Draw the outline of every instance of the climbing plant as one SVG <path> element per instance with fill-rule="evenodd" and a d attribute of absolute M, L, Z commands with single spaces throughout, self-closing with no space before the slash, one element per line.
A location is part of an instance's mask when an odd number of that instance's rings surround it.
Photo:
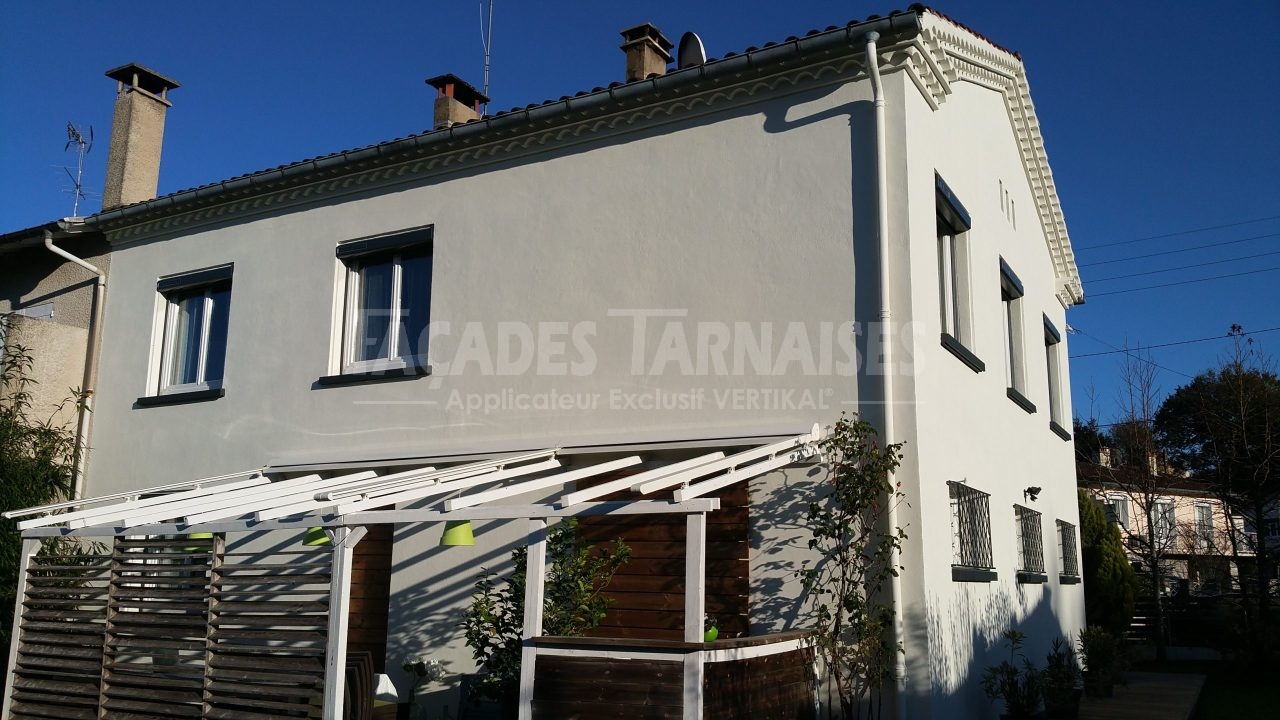
<path fill-rule="evenodd" d="M 895 553 L 907 536 L 903 528 L 889 526 L 890 510 L 905 497 L 891 475 L 901 464 L 900 443 L 881 447 L 875 429 L 862 419 L 843 415 L 820 444 L 829 469 L 827 494 L 810 502 L 807 517 L 810 538 L 807 545 L 823 559 L 796 572 L 812 602 L 816 632 L 814 646 L 825 672 L 828 690 L 838 694 L 840 718 L 877 717 L 882 705 L 882 687 L 892 678 L 895 659 L 904 650 L 891 636 L 896 612 L 886 597 L 891 580 L 902 568 L 894 564 Z M 828 703 L 828 717 L 834 716 L 834 704 Z"/>

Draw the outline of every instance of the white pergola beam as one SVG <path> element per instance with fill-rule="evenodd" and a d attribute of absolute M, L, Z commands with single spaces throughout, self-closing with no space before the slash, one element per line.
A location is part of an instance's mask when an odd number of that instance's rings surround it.
<path fill-rule="evenodd" d="M 2 518 L 10 519 L 55 511 L 115 500 L 132 500 L 143 494 L 166 493 L 199 488 L 205 483 L 216 482 L 262 472 L 261 468 L 211 477 L 137 490 L 66 501 L 52 504 L 7 511 L 1 514 Z"/>
<path fill-rule="evenodd" d="M 527 552 L 523 626 L 521 636 L 522 640 L 518 720 L 532 720 L 532 703 L 534 691 L 537 649 L 532 640 L 543 633 L 543 615 L 548 527 L 546 518 L 530 519 Z"/>
<path fill-rule="evenodd" d="M 8 662 L 3 693 L 3 701 L 0 705 L 0 718 L 11 718 L 12 694 L 14 690 L 14 683 L 22 618 L 26 610 L 24 606 L 28 576 L 31 562 L 41 547 L 41 540 L 32 538 L 24 538 L 20 551 L 13 611 L 12 628 L 10 639 L 10 647 L 4 650 L 8 652 Z"/>
<path fill-rule="evenodd" d="M 656 501 L 618 501 L 582 503 L 568 508 L 563 508 L 552 505 L 501 505 L 479 506 L 450 512 L 428 509 L 387 510 L 347 514 L 341 521 L 350 524 L 404 523 L 458 520 L 503 520 L 537 518 L 576 517 L 610 515 L 675 514 L 715 511 L 721 506 L 718 498 L 700 498 L 682 503 L 664 500 Z"/>
<path fill-rule="evenodd" d="M 529 453 L 446 468 L 435 472 L 427 477 L 410 478 L 403 484 L 412 485 L 428 480 L 442 482 L 457 476 L 470 476 L 486 470 L 499 470 L 523 462 L 529 462 L 553 457 L 557 452 L 554 448 Z M 355 497 L 362 497 L 366 495 L 361 487 L 331 491 L 315 499 L 322 500 L 338 501 Z M 394 484 L 379 485 L 389 491 L 403 489 Z"/>
<path fill-rule="evenodd" d="M 263 485 L 270 482 L 269 478 L 260 475 L 251 478 L 216 486 L 163 495 L 104 507 L 88 509 L 64 514 L 47 516 L 17 523 L 18 529 L 23 530 L 67 522 L 69 527 L 80 527 L 122 520 L 135 510 L 180 502 L 213 494 Z M 144 489 L 137 494 L 149 492 Z"/>
<path fill-rule="evenodd" d="M 490 468 L 483 470 L 481 474 L 471 477 L 465 477 L 447 482 L 437 483 L 388 495 L 374 496 L 364 499 L 337 505 L 333 512 L 339 516 L 384 506 L 416 501 L 453 492 L 483 484 L 491 483 L 562 467 L 562 461 L 552 458 L 540 462 L 495 472 Z"/>
<path fill-rule="evenodd" d="M 432 473 L 435 469 L 430 466 L 380 477 L 351 481 L 344 481 L 349 475 L 316 484 L 308 491 L 298 493 L 274 503 L 259 508 L 254 514 L 254 519 L 260 522 L 295 516 L 312 514 L 333 507 L 334 502 L 321 499 L 325 491 L 340 487 L 356 486 L 368 489 L 380 487 L 379 482 L 384 481 L 415 479 Z"/>
<path fill-rule="evenodd" d="M 798 462 L 812 456 L 816 451 L 806 448 L 802 448 L 767 460 L 754 463 L 708 480 L 675 490 L 673 496 L 676 501 L 684 501 L 703 496 L 734 484 Z"/>
<path fill-rule="evenodd" d="M 571 482 L 611 472 L 640 464 L 643 460 L 640 456 L 634 455 L 624 458 L 541 478 L 537 478 L 467 496 L 451 499 L 445 502 L 445 510 L 450 511 L 492 502 L 492 501 L 553 487 L 564 486 Z"/>
<path fill-rule="evenodd" d="M 658 479 L 677 472 L 699 466 L 725 457 L 725 453 L 720 451 L 672 464 L 632 476 L 611 481 L 589 488 L 569 493 L 558 503 L 563 508 L 598 498 L 611 493 L 629 489 L 635 485 Z"/>
<path fill-rule="evenodd" d="M 212 509 L 201 509 L 183 516 L 186 524 L 196 524 L 215 520 L 236 518 L 312 496 L 318 490 L 335 485 L 377 478 L 375 471 L 363 471 L 334 478 L 322 479 L 317 475 L 310 475 L 277 482 L 245 493 L 237 493 L 234 497 L 225 499 L 219 504 L 212 505 Z"/>
<path fill-rule="evenodd" d="M 733 470 L 745 463 L 772 456 L 815 442 L 821 438 L 821 430 L 819 425 L 815 424 L 810 433 L 805 434 L 776 443 L 766 445 L 749 450 L 678 473 L 635 485 L 632 489 L 642 494 L 649 494 L 656 491 L 684 484 L 701 477 L 725 470 Z"/>
<path fill-rule="evenodd" d="M 343 720 L 347 640 L 348 632 L 353 558 L 355 545 L 363 538 L 367 531 L 365 527 L 339 527 L 334 532 L 332 539 L 333 544 L 327 641 L 324 695 L 322 714 L 323 720 Z"/>

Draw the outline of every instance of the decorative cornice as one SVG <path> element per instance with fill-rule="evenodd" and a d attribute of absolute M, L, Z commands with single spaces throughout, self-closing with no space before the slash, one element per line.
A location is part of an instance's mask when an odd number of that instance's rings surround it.
<path fill-rule="evenodd" d="M 1064 307 L 1084 302 L 1083 289 L 1036 113 L 1030 94 L 1024 66 L 1018 57 L 993 45 L 951 21 L 932 13 L 926 13 L 921 17 L 922 31 L 917 41 L 922 47 L 922 54 L 935 62 L 927 69 L 939 76 L 932 82 L 924 79 L 916 84 L 933 90 L 947 82 L 966 81 L 1000 92 L 1004 99 L 1026 175 L 1031 187 L 1058 283 L 1057 294 Z M 935 108 L 945 101 L 948 91 L 926 97 Z"/>

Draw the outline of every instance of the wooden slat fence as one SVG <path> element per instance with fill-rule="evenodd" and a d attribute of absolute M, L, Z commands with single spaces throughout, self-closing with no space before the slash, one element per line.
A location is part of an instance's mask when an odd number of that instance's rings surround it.
<path fill-rule="evenodd" d="M 223 536 L 208 538 L 117 538 L 108 552 L 67 555 L 36 554 L 29 573 L 20 626 L 10 720 L 260 720 L 318 717 L 323 696 L 331 566 L 331 548 L 301 546 L 269 554 L 225 552 Z M 366 656 L 351 679 L 369 686 L 373 661 Z"/>

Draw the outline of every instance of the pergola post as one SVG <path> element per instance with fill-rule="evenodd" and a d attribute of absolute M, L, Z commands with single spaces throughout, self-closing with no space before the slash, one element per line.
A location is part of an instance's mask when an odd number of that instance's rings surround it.
<path fill-rule="evenodd" d="M 0 708 L 0 718 L 10 717 L 19 642 L 28 575 L 31 561 L 41 546 L 41 540 L 37 538 L 24 538 L 20 552 L 16 591 L 13 612 L 12 633 L 10 637 L 9 659 L 6 673 L 2 708 Z"/>
<path fill-rule="evenodd" d="M 692 513 L 686 516 L 685 595 L 684 641 L 692 643 L 703 643 L 703 624 L 705 615 L 706 567 L 706 513 Z M 692 652 L 685 655 L 683 686 L 683 720 L 702 720 L 703 653 Z"/>
<path fill-rule="evenodd" d="M 544 517 L 529 520 L 529 536 L 528 540 L 524 608 L 519 696 L 519 720 L 532 720 L 532 702 L 534 693 L 535 671 L 537 652 L 532 639 L 542 634 L 546 565 L 547 521 Z"/>
<path fill-rule="evenodd" d="M 343 720 L 343 708 L 345 697 L 345 678 L 351 583 L 351 575 L 354 547 L 363 538 L 367 531 L 364 526 L 351 528 L 339 526 L 333 529 L 332 541 L 333 547 L 327 639 L 323 713 L 323 720 Z"/>

